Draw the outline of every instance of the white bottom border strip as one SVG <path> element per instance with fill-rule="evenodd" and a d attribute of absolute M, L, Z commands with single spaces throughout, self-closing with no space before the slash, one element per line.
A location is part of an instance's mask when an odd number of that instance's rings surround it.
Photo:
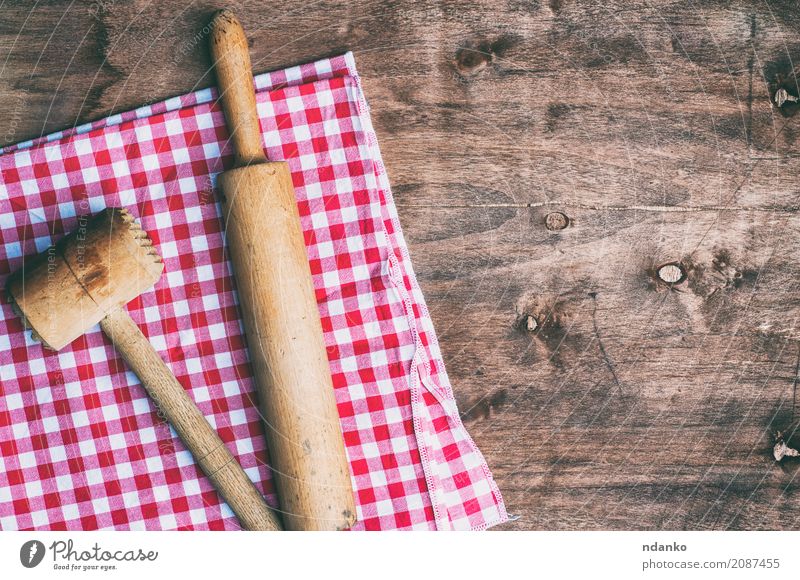
<path fill-rule="evenodd" d="M 194 574 L 202 578 L 323 578 L 327 579 L 458 578 L 504 578 L 611 577 L 615 578 L 678 577 L 727 578 L 790 578 L 798 575 L 800 532 L 617 532 L 345 533 L 107 532 L 0 532 L 0 569 L 4 578 L 142 578 Z"/>

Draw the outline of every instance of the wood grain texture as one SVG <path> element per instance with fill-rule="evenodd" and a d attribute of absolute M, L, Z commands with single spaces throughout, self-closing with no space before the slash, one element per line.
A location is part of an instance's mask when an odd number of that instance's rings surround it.
<path fill-rule="evenodd" d="M 234 167 L 241 167 L 252 164 L 265 162 L 264 145 L 256 105 L 255 91 L 247 37 L 240 22 L 230 10 L 222 10 L 215 14 L 210 23 L 210 53 L 217 82 L 222 98 L 222 104 L 235 158 Z"/>
<path fill-rule="evenodd" d="M 798 96 L 794 65 L 800 58 L 800 14 L 791 0 L 737 1 L 433 1 L 384 3 L 358 0 L 268 6 L 258 2 L 230 2 L 248 32 L 255 72 L 354 50 L 418 277 L 426 295 L 465 422 L 495 474 L 510 512 L 522 516 L 504 529 L 786 529 L 800 523 L 799 460 L 776 464 L 770 456 L 774 432 L 796 426 L 795 390 L 800 349 L 798 338 L 798 135 L 797 104 L 775 109 L 770 100 L 777 87 Z M 91 2 L 14 3 L 0 25 L 0 100 L 8 120 L 2 141 L 15 141 L 211 84 L 204 31 L 217 2 Z M 674 262 L 685 268 L 686 280 L 670 288 L 657 279 L 658 266 Z M 558 210 L 570 219 L 566 229 L 547 229 L 547 215 Z"/>

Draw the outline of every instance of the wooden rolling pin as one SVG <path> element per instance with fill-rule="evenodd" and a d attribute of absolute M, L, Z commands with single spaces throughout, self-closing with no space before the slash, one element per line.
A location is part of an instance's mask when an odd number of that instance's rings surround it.
<path fill-rule="evenodd" d="M 284 523 L 289 530 L 336 530 L 351 527 L 356 516 L 349 471 L 314 289 L 289 168 L 285 162 L 269 162 L 265 156 L 258 116 L 247 40 L 242 27 L 232 11 L 224 10 L 214 15 L 210 43 L 224 112 L 235 154 L 235 166 L 217 178 L 224 197 L 223 210 L 228 248 L 232 258 L 250 354 Z"/>

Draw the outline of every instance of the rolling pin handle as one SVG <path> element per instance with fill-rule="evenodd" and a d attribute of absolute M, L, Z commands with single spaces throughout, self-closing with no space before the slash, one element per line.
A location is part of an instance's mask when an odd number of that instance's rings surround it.
<path fill-rule="evenodd" d="M 256 99 L 248 43 L 243 27 L 232 11 L 225 9 L 215 13 L 211 23 L 211 54 L 216 72 L 221 100 L 235 155 L 235 168 L 266 162 L 260 125 L 256 110 Z"/>

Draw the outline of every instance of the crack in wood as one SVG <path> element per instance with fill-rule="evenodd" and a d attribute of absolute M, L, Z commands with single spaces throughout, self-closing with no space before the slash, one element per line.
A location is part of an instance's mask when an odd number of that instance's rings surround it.
<path fill-rule="evenodd" d="M 772 207 L 701 206 L 670 206 L 648 205 L 623 205 L 601 206 L 568 201 L 554 201 L 523 203 L 494 203 L 472 204 L 412 204 L 397 202 L 396 207 L 401 208 L 451 209 L 501 209 L 505 208 L 528 209 L 551 207 L 566 207 L 594 211 L 636 211 L 660 213 L 685 213 L 718 212 L 767 213 L 793 214 L 800 211 L 800 206 Z"/>
<path fill-rule="evenodd" d="M 755 51 L 755 39 L 757 26 L 755 13 L 751 13 L 750 41 L 751 49 L 747 63 L 748 73 L 747 117 L 745 131 L 746 142 L 749 149 L 752 147 L 753 121 L 753 82 Z"/>
<path fill-rule="evenodd" d="M 797 408 L 796 409 L 797 400 L 796 396 L 797 392 L 798 379 L 800 378 L 800 343 L 798 343 L 798 351 L 795 368 L 795 374 L 793 384 L 793 394 L 792 409 L 791 420 L 790 424 L 794 424 L 795 421 Z"/>

